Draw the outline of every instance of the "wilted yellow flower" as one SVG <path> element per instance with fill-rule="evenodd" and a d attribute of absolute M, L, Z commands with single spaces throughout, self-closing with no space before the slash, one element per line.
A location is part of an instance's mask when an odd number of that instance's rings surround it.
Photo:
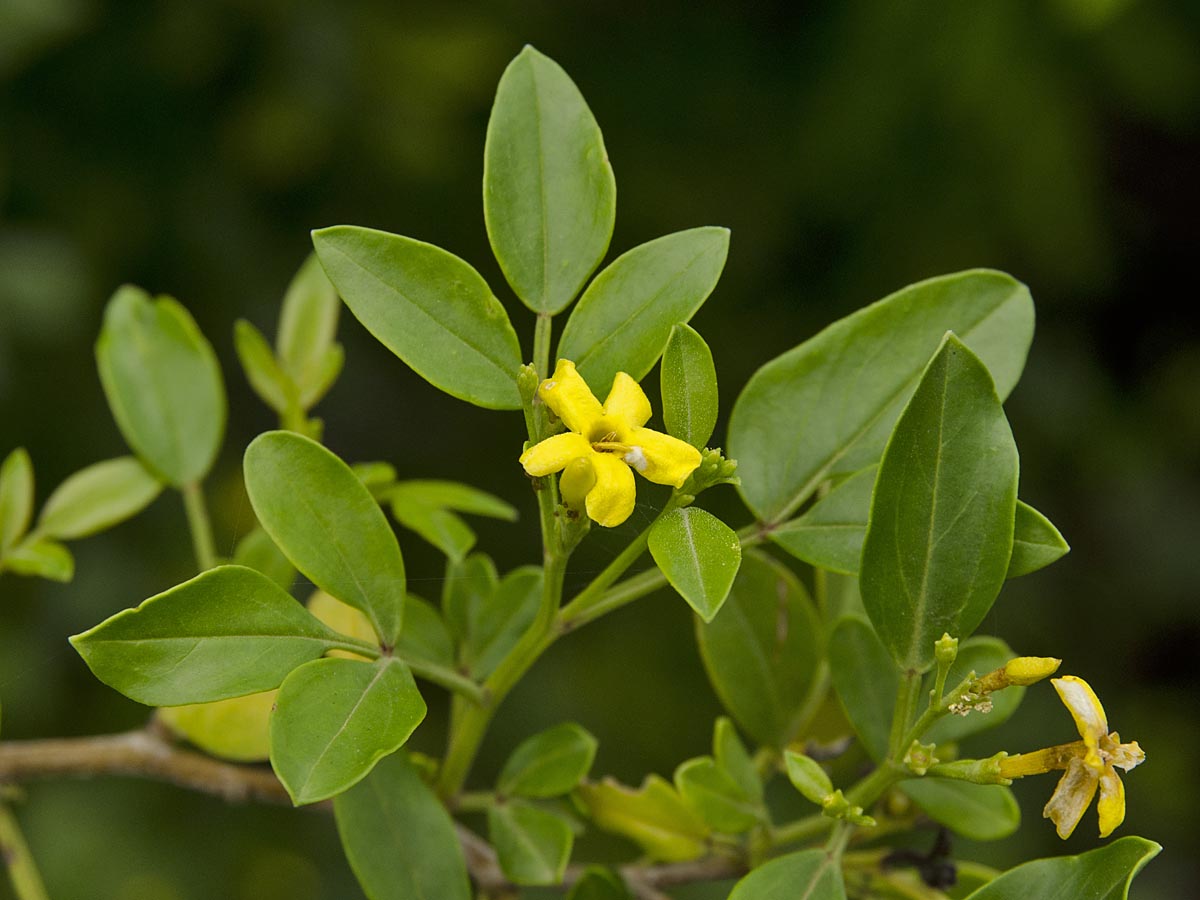
<path fill-rule="evenodd" d="M 597 400 L 570 360 L 559 360 L 553 375 L 539 386 L 538 395 L 570 430 L 546 439 L 522 453 L 520 462 L 530 476 L 544 476 L 565 470 L 560 482 L 564 502 L 573 508 L 585 507 L 588 516 L 602 526 L 613 527 L 629 518 L 636 502 L 633 469 L 652 482 L 680 487 L 701 462 L 700 451 L 680 439 L 643 427 L 651 414 L 650 402 L 637 382 L 624 372 L 617 373 L 610 392 L 603 405 Z"/>

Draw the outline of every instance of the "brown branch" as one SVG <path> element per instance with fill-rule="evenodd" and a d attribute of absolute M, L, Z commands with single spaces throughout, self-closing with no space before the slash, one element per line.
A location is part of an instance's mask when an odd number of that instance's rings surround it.
<path fill-rule="evenodd" d="M 176 745 L 164 731 L 154 725 L 118 734 L 73 738 L 0 742 L 0 783 L 17 783 L 48 778 L 122 775 L 159 781 L 219 797 L 231 803 L 256 802 L 291 805 L 291 798 L 268 766 L 226 763 Z M 624 865 L 617 869 L 638 900 L 663 900 L 663 889 L 693 882 L 731 879 L 745 873 L 745 867 L 727 857 L 709 856 L 696 861 L 655 865 Z M 500 894 L 517 889 L 504 876 L 492 847 L 470 829 L 455 823 L 470 875 L 484 893 Z M 583 875 L 585 866 L 569 866 L 562 887 L 568 888 Z M 333 806 L 326 802 L 315 806 L 329 811 Z"/>

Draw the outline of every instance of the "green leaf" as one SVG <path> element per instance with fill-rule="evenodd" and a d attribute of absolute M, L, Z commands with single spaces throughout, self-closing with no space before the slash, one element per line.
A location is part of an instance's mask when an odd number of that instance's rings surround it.
<path fill-rule="evenodd" d="M 1012 578 L 1031 573 L 1049 565 L 1069 552 L 1070 547 L 1056 527 L 1041 513 L 1029 505 L 1018 501 L 1017 505 L 1012 554 L 1006 576 Z"/>
<path fill-rule="evenodd" d="M 570 825 L 561 817 L 550 812 L 522 803 L 496 803 L 487 810 L 489 834 L 502 870 L 507 878 L 515 884 L 532 886 L 558 884 L 562 882 L 573 844 L 573 835 Z"/>
<path fill-rule="evenodd" d="M 462 563 L 448 562 L 442 597 L 442 613 L 452 636 L 458 644 L 464 645 L 469 641 L 478 608 L 493 596 L 499 585 L 499 578 L 494 562 L 485 554 L 478 553 L 468 556 Z"/>
<path fill-rule="evenodd" d="M 968 900 L 1026 900 L 1033 897 L 1060 897 L 1078 900 L 1127 900 L 1130 883 L 1139 871 L 1162 850 L 1160 844 L 1130 835 L 1080 855 L 1034 860 L 1009 870 L 971 894 Z"/>
<path fill-rule="evenodd" d="M 353 313 L 374 336 L 427 381 L 451 395 L 483 407 L 514 410 L 521 406 L 515 380 L 522 361 L 518 339 L 505 311 L 478 272 L 458 257 L 433 245 L 376 230 L 349 226 L 337 226 L 313 232 L 314 245 L 326 272 Z"/>
<path fill-rule="evenodd" d="M 337 635 L 324 626 L 275 583 L 256 571 L 238 566 L 220 566 L 117 614 L 89 630 L 69 639 L 99 680 L 138 702 L 154 706 L 170 706 L 224 699 L 276 688 L 294 668 L 339 645 Z"/>
<path fill-rule="evenodd" d="M 709 829 L 673 787 L 658 775 L 647 776 L 640 789 L 631 789 L 609 778 L 598 784 L 582 784 L 575 793 L 598 827 L 627 837 L 635 841 L 652 857 L 669 862 L 689 860 L 704 856 Z"/>
<path fill-rule="evenodd" d="M 702 227 L 668 235 L 641 245 L 621 255 L 594 279 L 567 320 L 558 348 L 558 357 L 572 360 L 595 394 L 604 395 L 619 370 L 640 381 L 650 370 L 664 350 L 674 326 L 688 321 L 714 289 L 724 266 L 728 250 L 729 230 L 717 227 Z"/>
<path fill-rule="evenodd" d="M 851 614 L 839 619 L 832 630 L 828 644 L 831 681 L 848 718 L 869 756 L 878 762 L 886 756 L 893 712 L 899 687 L 900 673 L 887 650 L 868 622 Z"/>
<path fill-rule="evenodd" d="M 402 492 L 389 494 L 390 507 L 393 517 L 398 523 L 419 535 L 446 555 L 451 562 L 461 563 L 476 542 L 476 534 L 459 516 L 445 509 L 412 500 Z"/>
<path fill-rule="evenodd" d="M 1011 686 L 990 695 L 992 709 L 985 714 L 975 710 L 965 716 L 949 715 L 936 722 L 923 740 L 941 744 L 962 739 L 1001 724 L 1013 715 L 1024 697 L 1025 687 Z M 956 686 L 972 671 L 981 676 L 1002 666 L 1016 655 L 1003 640 L 989 636 L 974 636 L 961 642 L 955 662 L 950 668 L 946 681 L 947 690 Z M 935 672 L 927 676 L 924 697 L 934 688 Z"/>
<path fill-rule="evenodd" d="M 428 602 L 410 593 L 406 598 L 405 623 L 396 649 L 403 655 L 453 668 L 455 659 L 453 641 L 445 624 L 436 609 Z"/>
<path fill-rule="evenodd" d="M 276 431 L 262 434 L 247 447 L 244 464 L 246 488 L 257 517 L 274 542 L 305 576 L 327 593 L 365 613 L 383 642 L 393 647 L 401 629 L 405 588 L 405 569 L 396 537 L 369 491 L 342 460 L 312 440 L 290 432 Z"/>
<path fill-rule="evenodd" d="M 703 450 L 716 425 L 719 406 L 717 376 L 710 349 L 700 334 L 685 323 L 673 326 L 660 366 L 663 419 L 668 433 Z"/>
<path fill-rule="evenodd" d="M 744 730 L 759 742 L 782 748 L 793 739 L 802 723 L 799 718 L 815 685 L 821 638 L 821 626 L 805 589 L 787 568 L 761 554 L 747 553 L 720 614 L 707 624 L 697 621 L 697 639 L 706 670 L 720 701 Z"/>
<path fill-rule="evenodd" d="M 656 522 L 650 532 L 648 544 L 651 555 L 672 586 L 705 622 L 711 622 L 728 596 L 741 562 L 741 545 L 736 533 L 713 515 L 695 506 L 670 511 Z"/>
<path fill-rule="evenodd" d="M 469 662 L 471 675 L 480 681 L 493 671 L 533 623 L 539 608 L 543 591 L 544 577 L 542 569 L 536 566 L 522 566 L 506 574 L 493 592 L 483 598 L 474 608 L 469 629 L 470 636 L 464 648 L 464 658 Z"/>
<path fill-rule="evenodd" d="M 10 452 L 0 467 L 0 555 L 16 543 L 28 527 L 32 516 L 34 501 L 34 474 L 30 458 L 25 448 L 17 448 Z"/>
<path fill-rule="evenodd" d="M 129 285 L 119 288 L 107 305 L 96 354 L 100 377 L 111 411 L 127 443 L 149 468 L 172 486 L 181 487 L 200 481 L 212 466 L 221 443 L 226 419 L 226 402 L 222 377 L 215 354 L 187 311 L 171 297 L 152 299 L 143 290 Z"/>
<path fill-rule="evenodd" d="M 745 793 L 734 779 L 710 757 L 700 757 L 680 763 L 674 774 L 674 782 L 680 794 L 714 830 L 729 834 L 739 834 L 751 829 L 762 820 L 761 805 Z"/>
<path fill-rule="evenodd" d="M 512 753 L 503 767 L 497 782 L 497 789 L 502 795 L 535 798 L 548 798 L 563 795 L 574 789 L 590 770 L 597 748 L 597 739 L 576 723 L 561 723 L 526 739 Z"/>
<path fill-rule="evenodd" d="M 799 517 L 788 522 L 771 532 L 770 537 L 778 545 L 801 560 L 830 571 L 846 574 L 858 574 L 862 548 L 878 466 L 871 466 L 846 478 Z"/>
<path fill-rule="evenodd" d="M 417 480 L 400 481 L 393 486 L 391 496 L 393 500 L 399 495 L 412 502 L 459 512 L 516 522 L 519 512 L 509 503 L 487 492 L 469 485 L 453 481 L 439 480 Z"/>
<path fill-rule="evenodd" d="M 963 639 L 972 633 L 991 607 L 1005 579 L 1012 548 L 1019 455 L 987 368 L 968 348 L 952 335 L 947 335 L 895 427 L 880 464 L 862 556 L 860 588 L 866 610 L 885 645 L 902 668 L 922 672 L 934 663 L 934 642 L 945 632 Z"/>
<path fill-rule="evenodd" d="M 97 533 L 139 513 L 159 495 L 163 486 L 135 457 L 126 456 L 93 464 L 71 475 L 48 498 L 40 514 L 37 529 L 40 534 L 59 539 L 77 539 Z"/>
<path fill-rule="evenodd" d="M 845 892 L 838 857 L 819 849 L 810 849 L 786 855 L 770 861 L 756 868 L 738 882 L 727 900 L 845 900 Z"/>
<path fill-rule="evenodd" d="M 332 657 L 312 661 L 294 670 L 281 685 L 270 727 L 270 756 L 273 768 L 297 806 L 337 795 L 360 781 L 380 759 L 399 749 L 426 715 L 426 706 L 407 666 L 395 657 L 383 657 L 374 662 Z"/>
<path fill-rule="evenodd" d="M 299 390 L 303 407 L 307 408 L 316 402 L 336 377 L 337 371 L 330 379 L 330 370 L 336 362 L 336 369 L 341 370 L 342 349 L 334 343 L 341 304 L 315 253 L 308 256 L 290 283 L 283 301 L 276 340 L 276 348 L 279 365 Z"/>
<path fill-rule="evenodd" d="M 713 741 L 713 752 L 717 765 L 734 780 L 744 796 L 756 801 L 761 801 L 763 797 L 763 782 L 751 757 L 737 733 L 732 721 L 724 716 L 715 721 Z"/>
<path fill-rule="evenodd" d="M 399 753 L 381 760 L 359 784 L 334 798 L 334 809 L 339 835 L 351 867 L 368 900 L 470 900 L 473 896 L 453 820 L 432 790 L 421 779 L 416 769 Z"/>
<path fill-rule="evenodd" d="M 238 542 L 232 560 L 234 564 L 251 568 L 265 575 L 285 590 L 290 590 L 296 575 L 296 569 L 265 531 L 257 525 Z"/>
<path fill-rule="evenodd" d="M 241 319 L 234 323 L 234 342 L 239 361 L 250 385 L 257 395 L 271 408 L 279 413 L 285 413 L 296 401 L 297 388 L 290 378 L 280 367 L 269 344 L 258 328 L 248 321 Z"/>
<path fill-rule="evenodd" d="M 579 90 L 560 66 L 528 45 L 507 67 L 500 81 L 487 130 L 484 165 L 484 216 L 493 252 L 515 293 L 531 310 L 553 314 L 565 309 L 606 254 L 615 221 L 615 181 L 598 125 Z"/>
<path fill-rule="evenodd" d="M 916 802 L 928 816 L 966 838 L 981 841 L 999 840 L 1013 834 L 1020 825 L 1020 810 L 1010 788 L 1000 785 L 982 785 L 932 777 L 902 781 L 899 788 Z"/>
<path fill-rule="evenodd" d="M 631 896 L 621 879 L 613 871 L 597 866 L 587 869 L 567 894 L 566 900 L 631 900 Z"/>
<path fill-rule="evenodd" d="M 389 491 L 396 481 L 397 474 L 394 466 L 386 462 L 351 463 L 351 470 L 376 498 L 382 501 L 383 495 Z"/>
<path fill-rule="evenodd" d="M 742 498 L 761 521 L 775 523 L 785 521 L 831 474 L 856 471 L 877 462 L 895 421 L 946 331 L 953 330 L 987 363 L 1001 396 L 1008 395 L 1021 373 L 1033 330 L 1033 303 L 1025 286 L 1001 272 L 974 270 L 919 282 L 831 325 L 816 336 L 764 365 L 750 380 L 734 405 L 729 426 L 730 457 L 738 459 Z"/>
<path fill-rule="evenodd" d="M 72 580 L 74 572 L 74 560 L 72 555 L 64 545 L 49 539 L 33 538 L 15 546 L 4 556 L 4 567 L 17 574 L 43 578 L 64 583 Z"/>

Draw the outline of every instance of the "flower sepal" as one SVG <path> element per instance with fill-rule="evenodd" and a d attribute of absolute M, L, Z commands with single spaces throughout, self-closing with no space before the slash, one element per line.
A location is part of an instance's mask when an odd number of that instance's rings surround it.
<path fill-rule="evenodd" d="M 721 448 L 709 448 L 702 451 L 700 464 L 678 490 L 679 494 L 690 495 L 691 499 L 679 505 L 686 506 L 693 502 L 696 495 L 712 487 L 722 484 L 740 485 L 740 478 L 736 475 L 737 461 L 724 457 Z"/>
<path fill-rule="evenodd" d="M 1010 785 L 1013 780 L 1004 776 L 1001 771 L 1002 761 L 1008 757 L 1008 752 L 1001 751 L 991 757 L 983 759 L 965 759 L 936 764 L 930 767 L 927 774 L 934 777 L 965 781 L 977 784 L 987 784 Z"/>

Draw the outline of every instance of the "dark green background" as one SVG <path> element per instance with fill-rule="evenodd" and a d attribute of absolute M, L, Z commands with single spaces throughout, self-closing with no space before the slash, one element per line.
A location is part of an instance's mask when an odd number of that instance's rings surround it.
<path fill-rule="evenodd" d="M 1024 653 L 1060 656 L 1104 698 L 1112 726 L 1147 749 L 1148 762 L 1127 777 L 1130 832 L 1167 845 L 1133 891 L 1138 900 L 1195 897 L 1200 725 L 1196 716 L 1200 526 L 1200 333 L 1191 271 L 1200 183 L 1200 7 L 1161 0 L 810 4 L 488 3 L 472 9 L 443 4 L 0 0 L 0 453 L 24 444 L 33 454 L 41 498 L 75 468 L 126 451 L 105 407 L 90 351 L 105 300 L 122 280 L 176 295 L 191 309 L 225 364 L 232 409 L 227 445 L 208 489 L 223 550 L 250 522 L 238 472 L 241 448 L 272 421 L 236 369 L 230 329 L 239 315 L 273 331 L 278 301 L 315 228 L 341 222 L 378 227 L 440 244 L 474 263 L 509 307 L 528 354 L 533 319 L 514 301 L 490 255 L 480 209 L 481 146 L 493 89 L 505 63 L 528 41 L 558 60 L 581 86 L 603 128 L 620 189 L 614 253 L 667 232 L 708 223 L 732 227 L 731 257 L 720 286 L 693 324 L 711 341 L 728 405 L 756 367 L 836 318 L 911 281 L 979 264 L 1008 270 L 1031 286 L 1040 320 L 1027 372 L 1007 406 L 1023 457 L 1021 494 L 1058 523 L 1075 550 L 1053 569 L 1010 583 L 984 627 Z M 235 807 L 163 786 L 111 780 L 31 785 L 20 813 L 56 899 L 327 898 L 357 896 L 327 816 Z M 512 698 L 484 750 L 483 775 L 530 729 L 574 717 L 602 740 L 596 771 L 634 779 L 705 751 L 716 704 L 699 665 L 685 604 L 664 592 L 561 642 Z M 65 587 L 6 576 L 0 583 L 0 687 L 6 738 L 85 734 L 138 726 L 146 712 L 95 682 L 64 638 L 192 574 L 180 499 L 165 495 L 139 520 L 77 545 L 77 581 Z M 322 407 L 329 446 L 351 460 L 391 459 L 410 477 L 453 477 L 478 483 L 519 504 L 531 526 L 535 510 L 516 460 L 523 434 L 519 417 L 459 405 L 418 380 L 346 315 L 347 372 Z M 1017 785 L 1027 824 L 1015 838 L 962 851 L 997 864 L 1094 846 L 1095 811 L 1063 845 L 1039 814 L 1054 785 L 1051 775 Z M 1021 714 L 978 748 L 1023 750 L 1074 738 L 1070 721 L 1047 685 L 1031 690 Z M 595 536 L 569 576 L 577 584 L 618 550 L 663 498 L 647 491 L 628 525 Z M 538 558 L 526 529 L 484 524 L 482 543 L 509 567 Z M 441 587 L 436 555 L 402 534 L 414 590 L 435 598 Z M 419 743 L 436 749 L 443 720 L 437 703 Z M 732 490 L 707 505 L 741 522 Z"/>

